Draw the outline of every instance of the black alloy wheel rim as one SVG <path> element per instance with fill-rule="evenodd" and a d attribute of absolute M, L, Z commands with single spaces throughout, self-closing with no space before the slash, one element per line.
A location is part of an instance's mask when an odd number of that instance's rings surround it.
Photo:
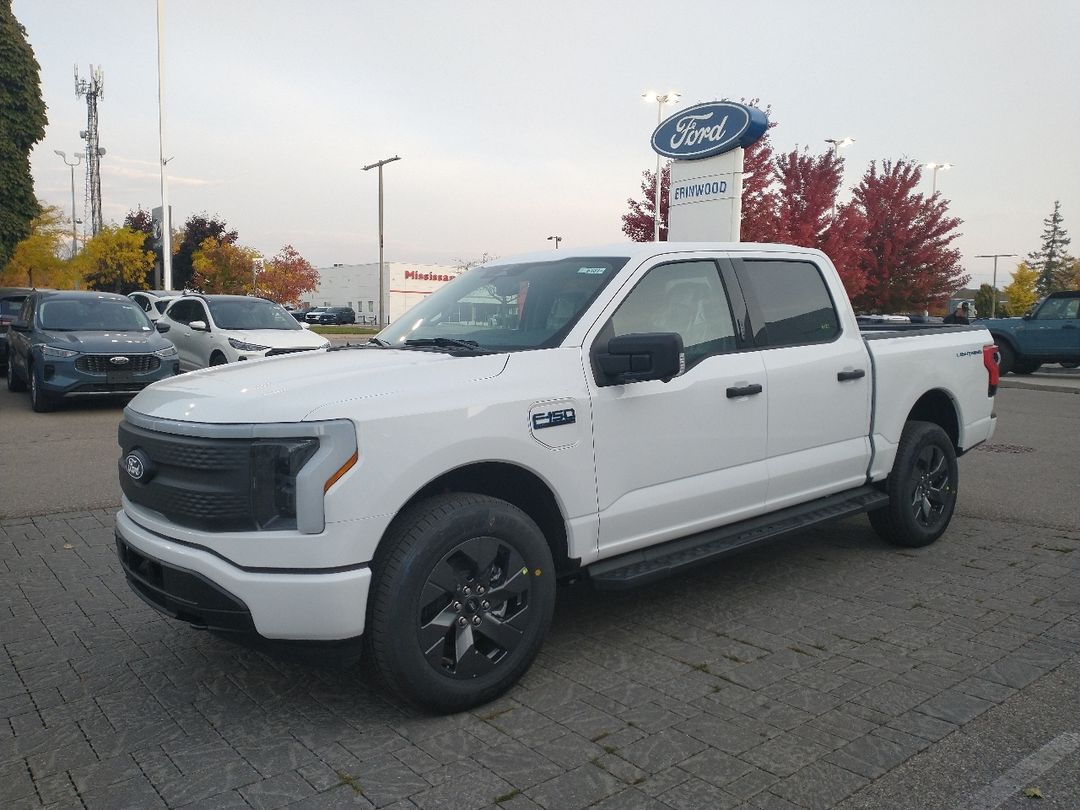
<path fill-rule="evenodd" d="M 911 500 L 912 513 L 917 524 L 928 529 L 935 528 L 945 514 L 952 492 L 949 465 L 944 452 L 937 445 L 929 445 L 921 449 L 915 461 L 915 480 Z"/>
<path fill-rule="evenodd" d="M 430 573 L 421 591 L 417 635 L 421 650 L 430 666 L 443 675 L 458 679 L 471 679 L 490 673 L 520 645 L 532 621 L 534 611 L 530 611 L 531 574 L 521 554 L 509 544 L 497 538 L 482 536 L 463 541 L 443 557 Z"/>

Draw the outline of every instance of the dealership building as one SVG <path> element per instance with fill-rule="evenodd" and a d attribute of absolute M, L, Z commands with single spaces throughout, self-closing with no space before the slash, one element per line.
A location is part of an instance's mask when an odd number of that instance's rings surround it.
<path fill-rule="evenodd" d="M 320 276 L 320 282 L 317 289 L 303 297 L 303 304 L 313 306 L 346 306 L 355 309 L 358 321 L 373 323 L 377 320 L 379 275 L 379 263 L 362 264 L 336 264 L 332 266 L 316 268 Z M 401 262 L 387 262 L 383 265 L 387 295 L 386 309 L 389 320 L 393 321 L 406 311 L 462 272 L 461 268 L 430 264 L 417 264 Z"/>

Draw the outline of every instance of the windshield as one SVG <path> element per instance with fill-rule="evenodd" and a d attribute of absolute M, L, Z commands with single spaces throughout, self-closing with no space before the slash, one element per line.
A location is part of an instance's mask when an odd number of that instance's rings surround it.
<path fill-rule="evenodd" d="M 152 325 L 141 308 L 128 299 L 100 298 L 88 296 L 76 299 L 66 298 L 44 298 L 38 308 L 38 317 L 42 329 L 54 331 L 107 331 L 112 332 L 135 331 L 152 332 Z"/>
<path fill-rule="evenodd" d="M 237 330 L 257 330 L 261 329 L 280 330 L 298 330 L 303 329 L 293 316 L 280 305 L 267 300 L 252 298 L 238 298 L 234 299 L 210 299 L 208 302 L 211 315 L 218 328 Z"/>
<path fill-rule="evenodd" d="M 472 346 L 481 351 L 506 351 L 548 348 L 558 345 L 607 283 L 629 261 L 627 257 L 572 257 L 555 261 L 496 265 L 475 268 L 442 287 L 408 311 L 377 337 L 392 348 L 410 345 L 432 345 L 444 348 L 455 342 L 458 349 Z"/>

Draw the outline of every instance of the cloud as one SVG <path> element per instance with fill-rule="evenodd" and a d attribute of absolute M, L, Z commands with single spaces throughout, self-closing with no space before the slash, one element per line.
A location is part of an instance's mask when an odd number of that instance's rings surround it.
<path fill-rule="evenodd" d="M 109 174 L 114 176 L 137 180 L 160 180 L 157 162 L 129 158 L 106 156 L 103 161 Z M 177 176 L 169 174 L 168 179 L 170 186 L 188 186 L 193 187 L 214 185 L 216 182 L 201 178 Z"/>

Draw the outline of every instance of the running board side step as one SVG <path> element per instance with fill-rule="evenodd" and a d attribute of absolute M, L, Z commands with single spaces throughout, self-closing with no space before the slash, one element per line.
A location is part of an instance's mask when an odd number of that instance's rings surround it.
<path fill-rule="evenodd" d="M 886 506 L 889 499 L 885 493 L 871 486 L 857 488 L 772 513 L 594 563 L 586 569 L 595 587 L 604 590 L 622 590 L 641 586 L 762 543 L 830 521 L 844 518 Z"/>

